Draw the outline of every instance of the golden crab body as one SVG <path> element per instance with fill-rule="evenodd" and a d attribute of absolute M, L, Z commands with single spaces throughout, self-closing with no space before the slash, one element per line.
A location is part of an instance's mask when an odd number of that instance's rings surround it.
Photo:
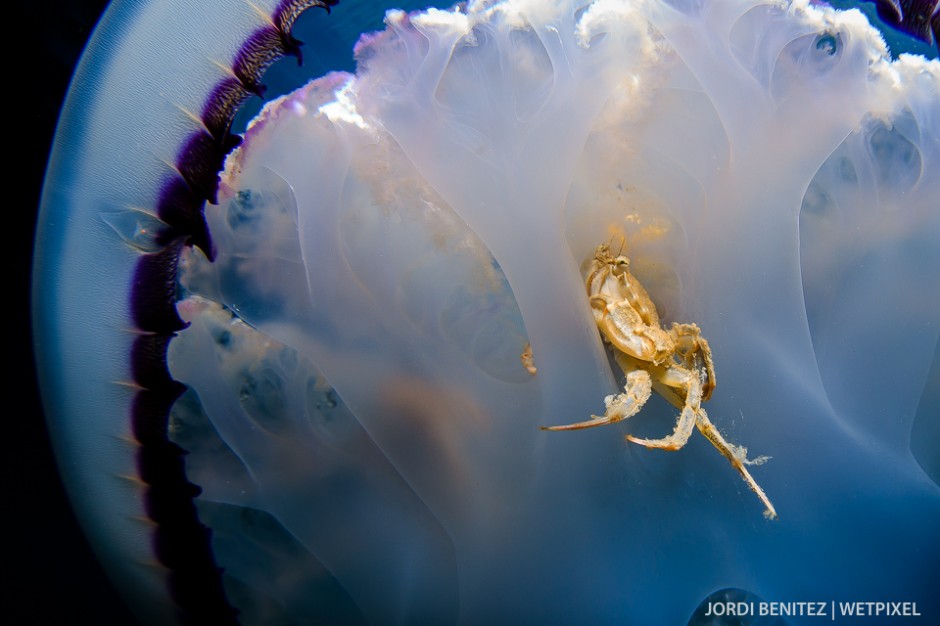
<path fill-rule="evenodd" d="M 576 430 L 618 422 L 639 413 L 654 390 L 681 410 L 675 428 L 671 435 L 658 439 L 643 439 L 627 435 L 629 441 L 651 448 L 678 450 L 684 446 L 695 427 L 728 459 L 765 506 L 765 517 L 776 519 L 775 508 L 745 466 L 763 463 L 768 457 L 748 459 L 745 448 L 728 443 L 708 418 L 700 403 L 710 398 L 716 382 L 712 351 L 695 323 L 673 323 L 669 331 L 662 327 L 657 310 L 647 291 L 629 269 L 629 259 L 622 255 L 613 256 L 607 243 L 596 247 L 594 258 L 590 262 L 585 283 L 595 321 L 604 341 L 612 347 L 615 361 L 627 377 L 623 393 L 606 397 L 604 416 L 592 415 L 588 421 L 543 428 L 547 430 Z"/>

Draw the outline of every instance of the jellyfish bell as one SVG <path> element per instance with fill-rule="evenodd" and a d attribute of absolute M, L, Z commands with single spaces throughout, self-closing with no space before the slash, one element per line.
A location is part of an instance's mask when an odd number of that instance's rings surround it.
<path fill-rule="evenodd" d="M 908 3 L 906 7 L 900 3 L 889 0 L 876 0 L 874 3 L 878 17 L 892 27 L 928 44 L 934 44 L 940 49 L 940 6 L 935 2 Z"/>
<path fill-rule="evenodd" d="M 729 587 L 772 601 L 914 600 L 923 612 L 940 610 L 926 585 L 939 554 L 940 488 L 926 471 L 937 445 L 911 442 L 911 432 L 937 420 L 925 388 L 938 340 L 939 296 L 921 287 L 939 280 L 940 66 L 915 56 L 889 60 L 882 40 L 859 14 L 794 3 L 473 2 L 450 10 L 388 11 L 385 30 L 358 41 L 356 73 L 330 73 L 266 105 L 222 167 L 234 105 L 255 89 L 274 53 L 296 51 L 290 25 L 307 3 L 255 3 L 258 9 L 216 0 L 195 7 L 179 2 L 117 4 L 108 13 L 67 103 L 45 190 L 38 239 L 34 311 L 44 397 L 63 473 L 84 526 L 109 569 L 148 620 L 413 622 L 554 621 L 572 616 L 669 624 L 686 622 L 704 598 Z M 543 433 L 538 426 L 587 419 L 619 385 L 593 321 L 580 268 L 597 244 L 622 238 L 634 271 L 667 321 L 695 321 L 713 346 L 718 382 L 707 411 L 726 438 L 772 460 L 753 471 L 781 514 L 775 523 L 762 519 L 758 502 L 701 437 L 674 453 L 636 448 L 623 435 L 662 436 L 676 423 L 672 407 L 653 403 L 626 424 L 579 433 Z M 207 16 L 218 22 L 216 39 L 197 36 Z"/>

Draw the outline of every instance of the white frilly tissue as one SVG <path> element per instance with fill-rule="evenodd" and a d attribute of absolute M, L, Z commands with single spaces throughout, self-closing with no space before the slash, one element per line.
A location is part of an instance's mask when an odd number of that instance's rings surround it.
<path fill-rule="evenodd" d="M 318 576 L 336 579 L 369 621 L 388 623 L 685 623 L 709 593 L 734 587 L 768 601 L 915 600 L 921 612 L 940 614 L 934 584 L 940 557 L 939 440 L 911 442 L 912 429 L 936 430 L 939 408 L 923 404 L 940 328 L 940 64 L 915 56 L 889 60 L 883 40 L 858 11 L 841 12 L 805 2 L 571 1 L 473 1 L 451 11 L 388 12 L 385 32 L 363 36 L 356 49 L 357 74 L 332 73 L 266 106 L 227 165 L 218 205 L 206 210 L 219 258 L 213 265 L 191 252 L 182 278 L 189 295 L 178 307 L 191 326 L 170 344 L 170 371 L 195 392 L 175 413 L 180 437 L 200 422 L 211 435 L 182 441 L 204 515 L 231 505 L 268 514 L 329 572 L 265 570 L 226 554 L 219 530 L 218 559 L 229 577 L 266 590 L 286 612 L 304 611 L 298 590 Z M 625 441 L 624 434 L 658 438 L 672 431 L 678 410 L 658 398 L 625 423 L 571 433 L 543 432 L 538 426 L 587 420 L 623 382 L 608 360 L 586 298 L 581 267 L 599 243 L 620 242 L 666 322 L 697 322 L 714 353 L 718 382 L 707 413 L 729 441 L 772 459 L 751 471 L 775 504 L 780 519 L 764 520 L 760 504 L 725 460 L 698 433 L 678 452 L 648 450 Z M 520 362 L 527 343 L 533 348 L 534 376 Z"/>

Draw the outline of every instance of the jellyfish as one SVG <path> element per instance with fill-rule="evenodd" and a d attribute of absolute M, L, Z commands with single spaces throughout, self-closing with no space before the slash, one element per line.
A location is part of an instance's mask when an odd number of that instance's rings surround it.
<path fill-rule="evenodd" d="M 794 625 L 863 608 L 885 622 L 902 610 L 929 620 L 940 613 L 931 585 L 940 557 L 940 476 L 937 399 L 940 260 L 940 63 L 908 54 L 891 59 L 881 38 L 860 13 L 796 2 L 474 0 L 451 8 L 389 9 L 382 29 L 357 39 L 355 72 L 329 72 L 266 105 L 240 135 L 231 131 L 239 106 L 263 90 L 264 72 L 281 55 L 313 59 L 356 9 L 328 1 L 116 3 L 108 12 L 74 81 L 53 152 L 38 227 L 33 309 L 40 379 L 62 473 L 91 544 L 143 621 L 157 623 L 571 623 L 693 624 L 721 598 L 776 608 Z M 596 331 L 581 269 L 598 244 L 619 241 L 664 320 L 697 323 L 712 347 L 718 380 L 707 413 L 726 438 L 770 460 L 752 471 L 775 505 L 780 519 L 766 520 L 755 497 L 701 436 L 674 453 L 641 448 L 623 436 L 660 437 L 675 425 L 675 408 L 656 399 L 625 423 L 573 433 L 544 432 L 539 426 L 586 420 L 624 383 Z M 316 22 L 338 25 L 302 47 L 291 28 L 305 8 Z"/>
<path fill-rule="evenodd" d="M 940 47 L 940 15 L 936 2 L 910 3 L 905 7 L 901 3 L 889 1 L 875 1 L 877 15 L 887 24 L 895 28 L 927 43 L 933 43 Z"/>

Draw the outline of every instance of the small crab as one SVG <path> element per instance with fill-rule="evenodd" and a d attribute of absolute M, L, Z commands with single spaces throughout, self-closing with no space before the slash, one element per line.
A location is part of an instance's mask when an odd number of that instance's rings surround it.
<path fill-rule="evenodd" d="M 645 289 L 629 269 L 629 259 L 623 255 L 614 256 L 606 243 L 597 247 L 586 278 L 586 287 L 592 311 L 603 340 L 612 346 L 615 360 L 626 376 L 624 393 L 605 397 L 606 412 L 603 416 L 592 415 L 590 420 L 566 425 L 541 427 L 545 430 L 575 430 L 619 422 L 640 412 L 654 390 L 681 411 L 672 435 L 659 439 L 644 439 L 626 435 L 629 441 L 651 448 L 677 450 L 685 446 L 694 426 L 728 459 L 765 506 L 765 518 L 776 519 L 776 511 L 764 492 L 745 467 L 763 463 L 768 457 L 747 459 L 745 448 L 728 443 L 710 421 L 701 404 L 710 398 L 715 386 L 715 373 L 711 350 L 697 325 L 673 323 L 668 331 L 662 328 L 656 308 Z"/>

